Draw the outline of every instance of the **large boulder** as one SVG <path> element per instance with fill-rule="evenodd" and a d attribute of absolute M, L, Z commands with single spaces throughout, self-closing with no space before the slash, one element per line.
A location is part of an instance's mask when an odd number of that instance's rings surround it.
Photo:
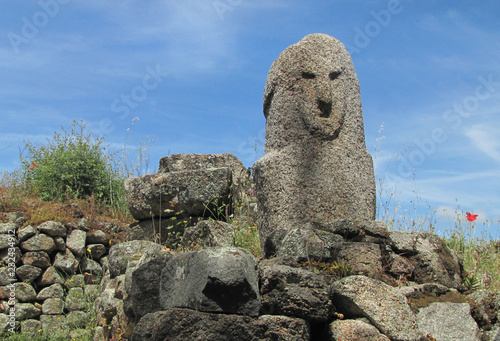
<path fill-rule="evenodd" d="M 480 341 L 479 329 L 477 324 L 472 317 L 470 313 L 470 306 L 466 303 L 441 303 L 437 302 L 431 304 L 427 307 L 420 309 L 417 315 L 417 320 L 420 331 L 425 335 L 431 335 L 435 340 L 444 341 L 454 341 L 459 340 Z"/>
<path fill-rule="evenodd" d="M 160 299 L 160 283 L 162 271 L 168 261 L 172 258 L 172 254 L 165 252 L 158 252 L 155 256 L 141 264 L 142 257 L 137 266 L 131 275 L 130 289 L 128 295 L 131 302 L 134 317 L 137 322 L 146 314 L 155 312 L 161 310 Z"/>
<path fill-rule="evenodd" d="M 258 283 L 256 259 L 246 250 L 238 248 L 217 247 L 175 255 L 162 270 L 160 286 L 160 304 L 164 310 L 176 307 L 195 309 L 200 311 L 257 316 L 261 307 Z"/>
<path fill-rule="evenodd" d="M 198 216 L 227 216 L 233 213 L 231 205 L 238 205 L 245 202 L 247 198 L 246 188 L 250 180 L 249 173 L 240 161 L 233 155 L 229 153 L 222 154 L 177 154 L 160 159 L 159 173 L 125 180 L 125 187 L 129 209 L 136 220 L 144 220 L 157 217 Z"/>
<path fill-rule="evenodd" d="M 344 278 L 332 284 L 332 301 L 338 311 L 349 317 L 365 317 L 381 332 L 387 336 L 392 340 L 405 341 L 419 341 L 420 335 L 415 316 L 409 307 L 406 297 L 396 289 L 380 281 L 361 275 L 357 275 Z"/>
<path fill-rule="evenodd" d="M 461 262 L 454 252 L 447 247 L 443 239 L 434 234 L 422 232 L 393 231 L 390 235 L 392 242 L 392 249 L 398 254 L 404 255 L 411 263 L 414 267 L 413 276 L 414 281 L 418 283 L 438 283 L 451 288 L 459 288 L 462 282 L 461 276 L 463 270 Z"/>
<path fill-rule="evenodd" d="M 198 170 L 187 170 L 174 172 L 145 175 L 140 177 L 130 178 L 125 181 L 125 187 L 129 209 L 134 218 L 138 220 L 144 220 L 156 217 L 172 217 L 180 212 L 190 215 L 210 215 L 210 212 L 216 212 L 222 206 L 228 205 L 231 183 L 231 171 L 227 168 L 210 168 Z"/>
<path fill-rule="evenodd" d="M 162 341 L 166 340 L 173 341 L 198 340 L 223 341 L 286 341 L 290 340 L 299 341 L 310 341 L 309 324 L 304 320 L 282 316 L 262 316 L 258 318 L 252 318 L 247 316 L 219 314 L 201 312 L 185 309 L 175 308 L 150 314 L 143 317 L 136 327 L 132 336 L 131 341 Z"/>
<path fill-rule="evenodd" d="M 264 93 L 264 115 L 266 119 L 266 136 L 265 155 L 253 165 L 259 209 L 259 228 L 263 250 L 268 239 L 277 229 L 287 230 L 309 222 L 325 226 L 336 219 L 345 218 L 364 220 L 375 220 L 375 184 L 372 159 L 366 148 L 358 80 L 350 57 L 343 44 L 334 38 L 324 34 L 312 34 L 284 50 L 272 65 L 268 76 Z"/>
<path fill-rule="evenodd" d="M 311 321 L 326 321 L 332 316 L 333 310 L 332 302 L 330 300 L 328 286 L 322 277 L 308 270 L 277 264 L 267 264 L 264 262 L 259 265 L 259 276 L 261 283 L 262 312 L 272 315 L 282 315 L 298 317 Z"/>

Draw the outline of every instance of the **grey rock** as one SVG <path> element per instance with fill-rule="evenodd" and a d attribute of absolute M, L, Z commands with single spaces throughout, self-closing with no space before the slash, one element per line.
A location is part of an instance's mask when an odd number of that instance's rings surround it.
<path fill-rule="evenodd" d="M 210 216 L 210 212 L 217 212 L 218 208 L 229 204 L 229 198 L 231 183 L 231 171 L 227 168 L 210 168 L 199 170 L 189 170 L 148 175 L 126 179 L 125 187 L 129 209 L 133 217 L 138 220 L 145 220 L 154 217 L 172 217 L 181 212 L 185 214 L 199 216 L 203 215 Z"/>
<path fill-rule="evenodd" d="M 310 224 L 303 225 L 288 231 L 283 238 L 279 237 L 275 238 L 279 233 L 284 231 L 275 231 L 275 234 L 269 237 L 265 246 L 266 252 L 266 256 L 275 256 L 281 258 L 297 263 L 311 260 L 322 261 L 331 259 L 331 249 L 336 245 L 343 242 L 343 238 L 340 236 L 327 231 L 316 229 Z"/>
<path fill-rule="evenodd" d="M 118 314 L 118 312 L 123 305 L 122 297 L 123 299 L 123 295 L 119 294 L 123 292 L 123 283 L 125 278 L 124 274 L 113 278 L 107 283 L 99 296 L 96 301 L 96 310 L 100 318 L 103 318 L 109 321 Z"/>
<path fill-rule="evenodd" d="M 416 254 L 422 252 L 437 252 L 440 247 L 440 238 L 436 235 L 428 233 L 422 232 L 396 231 L 390 232 L 390 237 L 392 241 L 392 246 L 395 251 L 400 254 Z"/>
<path fill-rule="evenodd" d="M 55 249 L 55 245 L 54 240 L 50 237 L 44 234 L 36 234 L 36 235 L 21 243 L 20 245 L 21 249 L 25 252 L 31 252 L 42 251 L 46 252 L 50 255 Z"/>
<path fill-rule="evenodd" d="M 69 311 L 79 310 L 83 310 L 87 307 L 87 303 L 85 299 L 84 292 L 82 288 L 77 287 L 75 288 L 70 288 L 68 291 L 65 302 L 66 309 L 71 310 Z"/>
<path fill-rule="evenodd" d="M 290 267 L 285 265 L 273 264 L 268 265 L 264 264 L 259 264 L 260 291 L 261 293 L 262 307 L 261 312 L 273 315 L 281 315 L 297 317 L 312 321 L 327 321 L 331 316 L 333 311 L 332 304 L 330 300 L 328 286 L 322 277 L 304 269 Z"/>
<path fill-rule="evenodd" d="M 113 245 L 110 249 L 109 254 L 109 270 L 111 278 L 113 278 L 117 276 L 125 273 L 127 266 L 129 261 L 136 261 L 140 259 L 143 253 L 147 250 L 155 250 L 160 251 L 164 249 L 163 246 L 150 241 L 133 240 L 133 241 L 126 242 Z"/>
<path fill-rule="evenodd" d="M 40 315 L 40 321 L 42 325 L 42 332 L 44 336 L 49 337 L 54 337 L 55 335 L 63 337 L 68 335 L 69 331 L 65 323 L 65 315 Z"/>
<path fill-rule="evenodd" d="M 238 159 L 232 153 L 214 154 L 195 154 L 185 153 L 183 154 L 176 154 L 164 157 L 160 159 L 158 173 L 178 172 L 188 170 L 200 170 L 214 168 L 230 168 L 235 173 L 240 176 L 246 170 Z"/>
<path fill-rule="evenodd" d="M 92 230 L 88 232 L 87 231 L 86 240 L 87 244 L 100 244 L 107 245 L 109 244 L 109 240 L 106 236 L 105 232 L 104 232 L 100 230 Z"/>
<path fill-rule="evenodd" d="M 67 275 L 73 275 L 77 270 L 79 265 L 79 261 L 75 257 L 72 252 L 67 248 L 64 252 L 60 252 L 56 254 L 55 259 L 53 265 L 57 270 Z"/>
<path fill-rule="evenodd" d="M 5 264 L 12 263 L 12 257 L 14 260 L 14 264 L 15 262 L 16 266 L 20 266 L 21 265 L 21 261 L 22 253 L 19 247 L 14 247 L 13 250 L 14 253 L 12 255 L 12 247 L 11 249 L 9 245 L 9 248 L 1 250 L 0 251 L 0 261 L 3 261 Z"/>
<path fill-rule="evenodd" d="M 500 311 L 500 295 L 490 293 L 486 290 L 478 290 L 468 295 L 467 294 L 467 299 L 472 300 L 475 304 L 474 314 L 474 318 L 479 325 L 484 329 L 491 329 L 496 322 L 498 322 L 498 318 Z"/>
<path fill-rule="evenodd" d="M 403 279 L 412 275 L 415 267 L 409 259 L 405 257 L 393 253 L 389 253 L 389 265 L 388 272 L 398 279 Z"/>
<path fill-rule="evenodd" d="M 43 302 L 42 306 L 42 310 L 43 314 L 50 315 L 60 315 L 63 313 L 64 307 L 64 300 L 61 298 L 48 298 Z"/>
<path fill-rule="evenodd" d="M 80 287 L 84 287 L 85 283 L 85 279 L 83 274 L 76 274 L 66 279 L 64 286 L 69 289 L 69 288 Z"/>
<path fill-rule="evenodd" d="M 127 231 L 128 233 L 127 240 L 147 240 L 173 248 L 179 244 L 185 229 L 196 224 L 196 223 L 205 218 L 201 217 L 186 216 L 184 213 L 174 217 L 154 218 L 134 223 L 130 227 Z"/>
<path fill-rule="evenodd" d="M 51 221 L 47 221 L 37 226 L 38 230 L 52 237 L 62 237 L 66 236 L 67 232 L 67 231 L 66 227 L 62 224 L 58 222 Z"/>
<path fill-rule="evenodd" d="M 185 154 L 176 154 L 160 158 L 158 173 L 179 172 L 188 170 L 197 171 L 212 168 L 226 168 L 230 170 L 231 176 L 231 203 L 233 208 L 240 207 L 242 203 L 246 203 L 255 201 L 251 194 L 246 192 L 251 185 L 250 174 L 241 161 L 231 153 L 213 154 L 193 154 L 187 153 Z M 235 216 L 241 213 L 240 210 L 234 209 Z"/>
<path fill-rule="evenodd" d="M 470 306 L 466 303 L 433 303 L 427 307 L 420 309 L 417 315 L 417 320 L 420 331 L 425 335 L 429 334 L 436 339 L 440 341 L 452 341 L 461 340 L 480 341 L 479 329 L 476 323 L 470 314 Z"/>
<path fill-rule="evenodd" d="M 332 258 L 337 262 L 343 262 L 349 266 L 352 275 L 364 275 L 373 278 L 380 279 L 383 271 L 382 264 L 382 254 L 379 245 L 370 243 L 351 243 L 345 242 L 333 246 L 331 250 Z"/>
<path fill-rule="evenodd" d="M 4 286 L 9 284 L 17 280 L 16 278 L 11 276 L 12 273 L 10 271 L 7 267 L 1 267 L 0 270 L 0 286 Z"/>
<path fill-rule="evenodd" d="M 63 298 L 64 296 L 64 290 L 60 283 L 56 283 L 52 285 L 41 290 L 36 297 L 37 301 L 42 301 L 47 299 L 50 298 Z"/>
<path fill-rule="evenodd" d="M 74 229 L 67 238 L 66 240 L 66 244 L 67 248 L 71 250 L 74 254 L 74 255 L 78 257 L 82 257 L 85 255 L 86 237 L 86 233 L 85 231 Z"/>
<path fill-rule="evenodd" d="M 15 283 L 15 288 L 16 299 L 17 299 L 21 302 L 31 302 L 35 300 L 37 295 L 35 290 L 31 284 L 22 282 L 19 282 Z"/>
<path fill-rule="evenodd" d="M 424 284 L 416 284 L 405 286 L 401 286 L 399 289 L 400 292 L 408 298 L 413 298 L 418 297 L 429 296 L 438 297 L 446 294 L 452 292 L 457 292 L 457 290 L 449 288 L 443 285 L 436 283 L 428 283 Z"/>
<path fill-rule="evenodd" d="M 25 252 L 22 257 L 22 260 L 23 264 L 38 267 L 43 269 L 48 268 L 51 264 L 49 255 L 44 251 L 39 251 L 37 252 Z"/>
<path fill-rule="evenodd" d="M 178 307 L 189 308 L 201 311 L 216 312 L 257 316 L 260 308 L 260 299 L 255 259 L 246 249 L 218 247 L 176 255 L 168 261 L 162 272 L 160 286 L 160 304 L 163 309 Z"/>
<path fill-rule="evenodd" d="M 56 283 L 63 284 L 64 284 L 64 280 L 62 276 L 60 275 L 55 267 L 51 266 L 45 270 L 40 279 L 39 277 L 38 284 L 43 287 L 48 286 L 49 286 Z"/>
<path fill-rule="evenodd" d="M 33 319 L 29 319 L 21 322 L 21 333 L 27 335 L 38 335 L 40 330 L 42 329 L 41 321 Z"/>
<path fill-rule="evenodd" d="M 355 320 L 336 320 L 330 324 L 330 335 L 332 336 L 332 340 L 359 341 L 391 341 L 388 337 L 380 333 L 378 329 L 369 323 L 360 319 Z"/>
<path fill-rule="evenodd" d="M 388 232 L 387 227 L 382 221 L 370 220 L 369 221 L 356 219 L 349 219 L 343 218 L 331 221 L 324 225 L 327 230 L 333 233 L 341 235 L 348 241 L 361 242 L 370 242 L 380 244 L 384 244 L 390 242 L 390 233 Z"/>
<path fill-rule="evenodd" d="M 286 341 L 290 340 L 299 341 L 310 341 L 310 331 L 307 322 L 300 319 L 281 316 L 262 316 L 258 318 L 252 318 L 247 316 L 219 314 L 200 312 L 187 309 L 174 308 L 166 311 L 161 311 L 145 315 L 137 325 L 131 338 L 132 341 L 153 341 L 168 340 L 173 341 L 196 340 L 227 341 L 239 340 Z"/>
<path fill-rule="evenodd" d="M 92 285 L 93 284 L 89 284 L 84 286 L 84 291 L 85 297 L 93 301 L 96 300 L 100 293 L 100 286 L 96 284 Z"/>
<path fill-rule="evenodd" d="M 146 314 L 161 310 L 160 299 L 160 285 L 161 273 L 166 264 L 172 257 L 172 255 L 168 253 L 163 252 L 156 257 L 138 266 L 131 274 L 131 287 L 129 291 L 129 295 L 131 302 L 134 317 L 137 322 Z"/>
<path fill-rule="evenodd" d="M 18 245 L 18 241 L 16 237 L 12 235 L 8 234 L 0 234 L 0 250 L 2 250 L 14 247 L 14 246 Z"/>
<path fill-rule="evenodd" d="M 415 317 L 408 304 L 405 296 L 400 293 L 397 289 L 377 280 L 365 276 L 357 275 L 344 278 L 332 284 L 332 301 L 337 310 L 349 317 L 366 317 L 379 331 L 387 336 L 392 340 L 407 341 L 417 341 L 420 337 Z"/>
<path fill-rule="evenodd" d="M 81 263 L 81 271 L 85 273 L 93 274 L 98 276 L 102 276 L 103 274 L 102 266 L 97 262 L 91 259 L 85 258 L 84 258 Z"/>
<path fill-rule="evenodd" d="M 462 282 L 461 276 L 462 272 L 462 266 L 460 261 L 454 252 L 448 248 L 443 240 L 434 234 L 419 232 L 413 232 L 395 231 L 390 234 L 393 244 L 393 249 L 399 254 L 404 254 L 415 268 L 413 275 L 414 281 L 418 283 L 429 283 L 436 282 L 451 288 L 459 288 Z"/>
<path fill-rule="evenodd" d="M 221 221 L 214 221 L 204 220 L 193 226 L 185 229 L 182 239 L 182 244 L 187 247 L 194 246 L 203 247 L 201 248 L 218 246 L 235 247 L 235 226 Z"/>
<path fill-rule="evenodd" d="M 17 225 L 13 223 L 0 223 L 0 234 L 9 234 L 13 236 L 14 236 L 16 231 L 17 231 Z"/>
<path fill-rule="evenodd" d="M 20 243 L 21 243 L 36 235 L 36 230 L 30 225 L 27 226 L 18 230 L 18 238 Z"/>
<path fill-rule="evenodd" d="M 30 319 L 36 318 L 41 315 L 41 309 L 37 308 L 31 303 L 17 303 L 15 307 L 16 320 L 20 321 Z"/>
<path fill-rule="evenodd" d="M 86 328 L 90 320 L 88 314 L 82 311 L 75 311 L 77 310 L 69 312 L 66 316 L 66 323 L 71 329 L 82 328 Z"/>
<path fill-rule="evenodd" d="M 366 148 L 358 80 L 350 57 L 344 46 L 335 38 L 322 34 L 312 34 L 284 50 L 272 65 L 269 72 L 264 93 L 264 114 L 266 118 L 266 135 L 265 156 L 257 161 L 253 166 L 259 209 L 259 228 L 263 250 L 269 236 L 278 228 L 287 230 L 308 222 L 325 226 L 336 219 L 345 218 L 367 220 L 375 220 L 375 184 L 372 159 Z"/>
<path fill-rule="evenodd" d="M 107 248 L 102 244 L 90 244 L 88 245 L 87 246 L 87 256 L 94 260 L 98 260 L 104 256 L 107 252 Z"/>
<path fill-rule="evenodd" d="M 54 238 L 55 247 L 56 251 L 63 252 L 66 250 L 66 241 L 61 237 L 54 237 L 53 240 Z"/>
<path fill-rule="evenodd" d="M 0 334 L 5 331 L 13 327 L 15 328 L 16 326 L 16 322 L 14 317 L 12 320 L 11 322 L 10 319 L 8 315 L 3 313 L 0 313 Z M 12 326 L 11 324 L 12 322 Z"/>
<path fill-rule="evenodd" d="M 75 329 L 71 329 L 69 332 L 68 337 L 71 340 L 89 340 L 91 339 L 92 331 L 87 329 L 79 328 Z M 66 324 L 70 326 L 72 326 L 68 322 L 68 318 L 69 314 L 66 317 Z M 73 319 L 72 322 L 74 321 Z"/>

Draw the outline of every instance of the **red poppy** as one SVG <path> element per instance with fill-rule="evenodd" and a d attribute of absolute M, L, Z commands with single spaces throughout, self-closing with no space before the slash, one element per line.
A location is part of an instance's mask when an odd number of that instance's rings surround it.
<path fill-rule="evenodd" d="M 30 166 L 29 170 L 33 170 L 35 168 L 31 168 Z"/>
<path fill-rule="evenodd" d="M 471 221 L 477 220 L 475 219 L 479 216 L 477 215 L 469 213 L 471 212 L 466 212 L 467 217 L 468 221 L 473 222 Z"/>
<path fill-rule="evenodd" d="M 33 166 L 37 166 L 37 164 L 36 163 L 32 163 Z"/>

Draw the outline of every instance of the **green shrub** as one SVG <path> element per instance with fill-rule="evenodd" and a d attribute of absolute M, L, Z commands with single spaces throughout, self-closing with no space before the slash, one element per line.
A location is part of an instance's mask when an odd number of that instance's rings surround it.
<path fill-rule="evenodd" d="M 44 200 L 63 200 L 67 198 L 78 198 L 83 199 L 88 198 L 93 194 L 96 199 L 109 204 L 116 200 L 123 195 L 123 177 L 116 170 L 112 154 L 107 154 L 107 146 L 103 146 L 103 137 L 93 137 L 93 132 L 85 133 L 86 123 L 73 121 L 70 133 L 62 127 L 63 133 L 55 133 L 52 140 L 48 139 L 46 145 L 35 145 L 29 141 L 25 141 L 28 157 L 21 157 L 22 168 L 26 178 L 26 183 Z"/>

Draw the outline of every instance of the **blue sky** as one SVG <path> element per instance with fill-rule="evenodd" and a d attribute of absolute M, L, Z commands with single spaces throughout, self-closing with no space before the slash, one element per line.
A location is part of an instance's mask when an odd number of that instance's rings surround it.
<path fill-rule="evenodd" d="M 153 172 L 162 156 L 177 153 L 234 153 L 249 168 L 263 153 L 265 119 L 262 113 L 263 90 L 269 68 L 281 51 L 310 33 L 326 33 L 342 41 L 350 52 L 360 81 L 367 147 L 374 157 L 381 201 L 399 215 L 410 216 L 429 214 L 439 220 L 437 230 L 442 233 L 455 218 L 455 210 L 479 214 L 476 228 L 498 238 L 500 211 L 500 1 L 430 1 L 388 0 L 383 1 L 213 0 L 155 1 L 40 0 L 36 1 L 3 1 L 0 25 L 0 170 L 11 171 L 18 167 L 18 157 L 24 141 L 43 142 L 62 126 L 69 127 L 72 120 L 84 120 L 90 129 L 102 135 L 116 149 L 126 146 L 131 161 L 142 143 L 148 145 L 149 172 Z"/>

